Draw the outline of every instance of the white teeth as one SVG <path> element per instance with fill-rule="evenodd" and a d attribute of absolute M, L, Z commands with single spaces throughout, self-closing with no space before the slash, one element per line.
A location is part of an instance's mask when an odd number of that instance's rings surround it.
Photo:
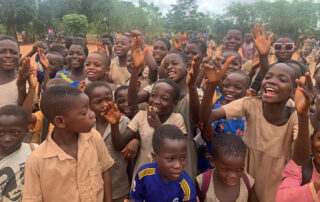
<path fill-rule="evenodd" d="M 154 112 L 155 111 L 159 111 L 159 108 L 155 107 L 153 107 Z"/>
<path fill-rule="evenodd" d="M 232 95 L 226 95 L 226 97 L 233 98 L 235 97 Z"/>
<path fill-rule="evenodd" d="M 275 91 L 273 88 L 266 88 L 266 91 L 276 92 Z"/>

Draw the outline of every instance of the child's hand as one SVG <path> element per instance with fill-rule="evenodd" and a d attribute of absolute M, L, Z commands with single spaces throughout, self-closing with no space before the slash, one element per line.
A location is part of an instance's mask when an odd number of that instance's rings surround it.
<path fill-rule="evenodd" d="M 140 145 L 140 141 L 136 139 L 132 139 L 126 146 L 122 151 L 123 155 L 124 153 L 124 158 L 127 160 L 134 160 L 138 151 Z"/>
<path fill-rule="evenodd" d="M 97 42 L 97 51 L 104 54 L 105 53 L 105 49 L 104 51 L 102 42 Z"/>
<path fill-rule="evenodd" d="M 29 73 L 28 81 L 29 83 L 29 88 L 33 88 L 34 89 L 36 88 L 38 84 L 37 75 L 37 69 L 33 67 L 31 67 Z"/>
<path fill-rule="evenodd" d="M 299 38 L 300 40 L 304 38 L 304 34 L 303 34 L 299 36 Z"/>
<path fill-rule="evenodd" d="M 182 40 L 182 38 L 180 34 L 177 34 L 173 39 L 172 41 L 173 45 L 173 49 L 179 51 L 181 50 Z"/>
<path fill-rule="evenodd" d="M 141 43 L 142 39 L 141 36 L 137 36 L 132 38 L 131 53 L 132 60 L 134 65 L 134 68 L 138 68 L 141 67 L 144 61 L 145 53 L 146 53 L 146 49 L 145 48 L 142 52 L 141 49 Z"/>
<path fill-rule="evenodd" d="M 43 48 L 43 45 L 41 41 L 38 41 L 34 43 L 32 50 L 32 52 L 36 53 L 37 52 L 39 48 Z"/>
<path fill-rule="evenodd" d="M 43 53 L 41 48 L 38 48 L 38 52 L 39 58 L 40 63 L 44 69 L 48 69 L 49 65 L 49 63 L 48 58 L 43 54 L 45 53 Z"/>
<path fill-rule="evenodd" d="M 22 62 L 22 64 L 18 69 L 18 76 L 17 81 L 16 83 L 18 87 L 25 87 L 27 79 L 28 79 L 30 66 L 30 57 L 26 57 Z"/>
<path fill-rule="evenodd" d="M 85 89 L 88 85 L 86 81 L 81 81 L 77 86 L 77 88 L 81 90 L 83 93 Z"/>
<path fill-rule="evenodd" d="M 211 57 L 205 57 L 203 60 L 203 70 L 206 76 L 207 80 L 207 82 L 212 84 L 217 83 L 223 78 L 228 67 L 232 61 L 237 57 L 234 56 L 232 56 L 228 58 L 226 62 L 222 65 L 223 58 L 219 57 L 213 60 Z"/>
<path fill-rule="evenodd" d="M 305 74 L 305 78 L 304 76 L 300 77 L 300 79 L 296 79 L 295 83 L 296 82 L 298 86 L 296 90 L 294 98 L 296 109 L 299 114 L 305 114 L 309 112 L 309 109 L 314 97 L 312 81 L 309 71 Z"/>
<path fill-rule="evenodd" d="M 141 48 L 144 49 L 146 48 L 145 42 L 144 41 L 143 36 L 141 32 L 142 31 L 136 30 L 132 30 L 130 31 L 130 35 L 132 38 L 139 37 L 140 35 L 141 39 Z"/>
<path fill-rule="evenodd" d="M 261 27 L 261 31 L 260 33 L 260 28 L 258 23 L 256 23 L 253 29 L 254 29 L 254 34 L 255 35 L 251 34 L 251 37 L 260 55 L 265 55 L 269 54 L 269 52 L 271 45 L 271 40 L 274 34 L 272 32 L 268 37 L 268 39 L 266 39 L 265 26 L 263 23 Z"/>
<path fill-rule="evenodd" d="M 117 104 L 113 104 L 112 102 L 108 102 L 104 108 L 104 112 L 100 114 L 112 125 L 114 125 L 118 123 L 120 119 L 121 115 L 121 114 L 118 108 Z"/>
<path fill-rule="evenodd" d="M 187 78 L 187 83 L 188 87 L 193 87 L 195 83 L 195 81 L 199 73 L 200 66 L 200 62 L 199 55 L 195 55 L 197 56 L 194 56 L 193 61 L 192 60 L 190 71 L 188 73 L 189 76 Z"/>
<path fill-rule="evenodd" d="M 155 129 L 161 125 L 161 122 L 158 115 L 154 110 L 152 106 L 150 106 L 148 107 L 147 116 L 147 120 L 150 126 Z"/>

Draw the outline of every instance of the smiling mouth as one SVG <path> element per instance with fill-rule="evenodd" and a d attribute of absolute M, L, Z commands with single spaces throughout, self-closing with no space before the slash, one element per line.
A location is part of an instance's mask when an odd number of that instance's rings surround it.
<path fill-rule="evenodd" d="M 171 71 L 170 71 L 167 73 L 168 77 L 168 78 L 172 78 L 175 74 L 175 72 Z"/>
<path fill-rule="evenodd" d="M 96 75 L 96 74 L 92 72 L 88 72 L 87 75 L 87 77 L 95 77 Z"/>
<path fill-rule="evenodd" d="M 275 90 L 272 88 L 268 88 L 270 87 L 266 88 L 265 89 L 265 93 L 268 94 L 273 95 L 277 94 L 276 90 Z"/>

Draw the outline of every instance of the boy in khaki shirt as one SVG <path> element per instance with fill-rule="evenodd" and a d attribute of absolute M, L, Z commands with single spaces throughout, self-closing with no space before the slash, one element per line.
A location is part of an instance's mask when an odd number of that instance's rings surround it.
<path fill-rule="evenodd" d="M 36 201 L 66 201 L 71 202 L 75 201 L 88 202 L 111 202 L 111 181 L 109 170 L 114 162 L 110 156 L 100 134 L 96 130 L 92 129 L 95 123 L 95 115 L 89 108 L 89 100 L 87 96 L 78 89 L 72 87 L 56 86 L 47 90 L 43 95 L 41 100 L 40 107 L 44 115 L 54 124 L 55 128 L 48 136 L 48 137 L 32 154 L 27 160 L 25 172 L 25 191 L 23 197 L 23 202 Z"/>

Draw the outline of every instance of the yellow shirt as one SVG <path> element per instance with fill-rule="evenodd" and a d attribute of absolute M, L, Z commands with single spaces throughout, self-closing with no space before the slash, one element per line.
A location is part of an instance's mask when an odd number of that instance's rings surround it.
<path fill-rule="evenodd" d="M 26 163 L 25 174 L 25 183 L 23 199 L 24 202 L 38 202 L 43 201 L 56 202 L 60 201 L 77 202 L 99 202 L 103 201 L 104 195 L 104 183 L 101 175 L 110 168 L 114 162 L 110 156 L 103 140 L 100 134 L 96 130 L 92 129 L 89 133 L 80 133 L 78 137 L 78 159 L 76 160 L 65 152 L 55 143 L 50 134 L 46 140 L 31 154 Z"/>
<path fill-rule="evenodd" d="M 41 142 L 42 133 L 43 127 L 43 123 L 44 117 L 42 112 L 40 111 L 37 112 L 32 115 L 35 115 L 36 117 L 36 123 L 34 124 L 29 124 L 29 131 L 32 132 L 33 132 L 32 138 L 30 142 L 40 144 Z M 50 123 L 49 122 L 48 132 L 52 131 L 52 130 L 54 127 L 54 125 Z"/>

